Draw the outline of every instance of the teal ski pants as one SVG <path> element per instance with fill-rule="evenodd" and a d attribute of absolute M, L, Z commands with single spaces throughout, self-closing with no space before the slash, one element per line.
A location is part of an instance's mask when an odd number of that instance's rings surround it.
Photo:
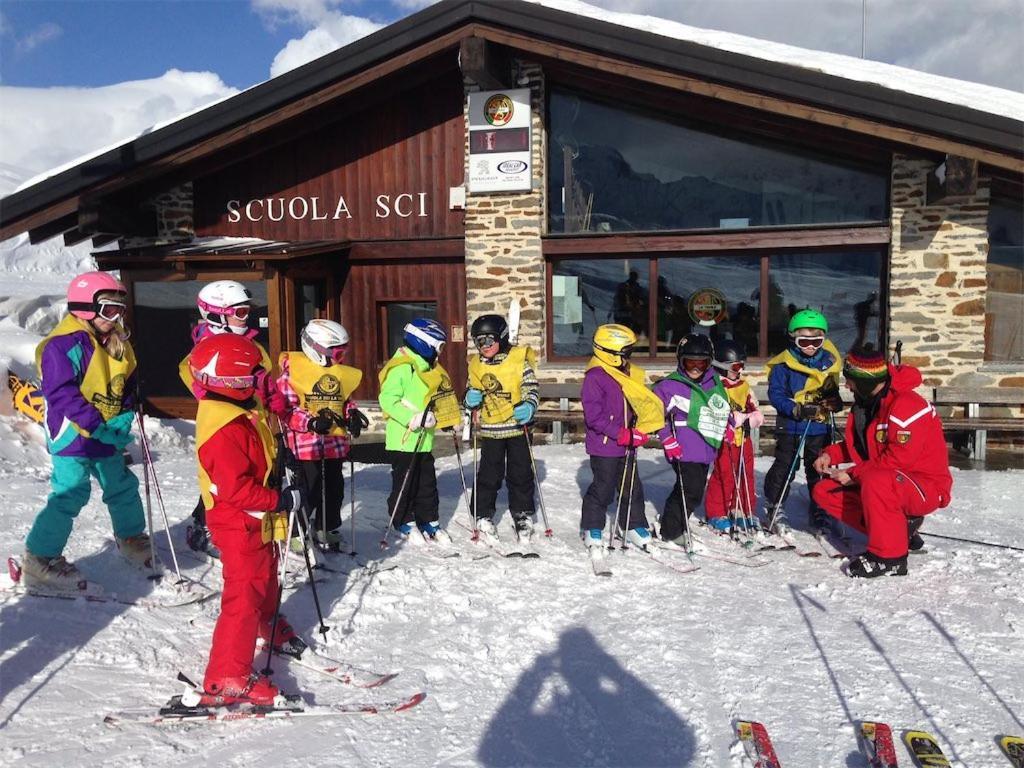
<path fill-rule="evenodd" d="M 127 467 L 123 456 L 119 453 L 107 458 L 95 458 L 52 456 L 51 492 L 44 507 L 39 513 L 26 540 L 26 551 L 41 557 L 53 558 L 61 555 L 72 530 L 74 520 L 90 498 L 92 477 L 96 478 L 102 490 L 102 498 L 108 509 L 116 538 L 127 538 L 142 533 L 145 529 L 145 516 L 138 490 L 140 481 Z"/>

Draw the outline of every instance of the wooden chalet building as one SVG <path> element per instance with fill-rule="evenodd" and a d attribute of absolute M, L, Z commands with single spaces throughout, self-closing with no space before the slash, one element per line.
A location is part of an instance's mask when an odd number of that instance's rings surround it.
<path fill-rule="evenodd" d="M 158 411 L 189 416 L 195 406 L 176 377 L 176 363 L 188 351 L 197 293 L 202 282 L 229 277 L 247 283 L 265 309 L 261 325 L 272 353 L 297 346 L 299 328 L 314 316 L 340 320 L 353 336 L 352 362 L 368 371 L 359 398 L 376 396 L 376 370 L 399 342 L 405 321 L 416 315 L 434 315 L 450 329 L 444 363 L 464 382 L 470 321 L 481 313 L 522 305 L 521 339 L 542 351 L 541 380 L 577 380 L 596 324 L 615 321 L 631 325 L 642 338 L 635 360 L 657 372 L 674 366 L 674 343 L 693 328 L 743 340 L 755 363 L 782 349 L 789 313 L 807 305 L 824 310 L 841 351 L 859 340 L 904 341 L 904 358 L 922 367 L 928 385 L 1024 386 L 1021 194 L 1024 168 L 1024 96 L 1004 92 L 1016 107 L 998 112 L 802 66 L 755 57 L 515 0 L 445 0 L 338 51 L 53 175 L 0 201 L 0 240 L 28 231 L 33 243 L 61 235 L 69 245 L 91 238 L 101 268 L 119 270 L 131 292 L 131 323 L 149 403 Z"/>

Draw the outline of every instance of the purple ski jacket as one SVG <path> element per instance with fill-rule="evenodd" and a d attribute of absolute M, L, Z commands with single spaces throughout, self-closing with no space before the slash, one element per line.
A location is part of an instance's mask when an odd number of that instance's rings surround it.
<path fill-rule="evenodd" d="M 585 442 L 586 451 L 590 455 L 608 457 L 621 457 L 626 455 L 626 448 L 618 445 L 616 441 L 620 430 L 627 425 L 625 419 L 633 417 L 632 410 L 628 408 L 624 395 L 620 386 L 610 375 L 600 368 L 592 368 L 585 373 L 582 386 L 581 397 L 586 429 Z"/>
<path fill-rule="evenodd" d="M 694 430 L 686 426 L 688 411 L 681 408 L 680 400 L 689 402 L 689 387 L 682 383 L 666 377 L 653 386 L 653 390 L 661 399 L 665 405 L 666 415 L 666 425 L 657 435 L 664 442 L 674 432 L 682 450 L 682 461 L 709 464 L 714 463 L 717 455 L 716 449 L 709 444 Z M 711 392 L 716 386 L 713 369 L 709 367 L 699 382 L 700 389 Z M 680 397 L 673 406 L 674 397 Z"/>
<path fill-rule="evenodd" d="M 93 355 L 93 346 L 86 331 L 57 336 L 48 341 L 41 356 L 41 381 L 40 388 L 46 402 L 46 429 L 51 437 L 59 434 L 65 418 L 90 433 L 104 423 L 104 418 L 98 409 L 87 401 L 80 388 L 81 384 Z M 103 458 L 111 456 L 116 452 L 114 446 L 77 434 L 70 443 L 57 451 L 57 455 L 91 458 Z M 133 372 L 126 383 L 124 399 L 126 411 L 133 408 L 134 381 L 137 372 Z"/>

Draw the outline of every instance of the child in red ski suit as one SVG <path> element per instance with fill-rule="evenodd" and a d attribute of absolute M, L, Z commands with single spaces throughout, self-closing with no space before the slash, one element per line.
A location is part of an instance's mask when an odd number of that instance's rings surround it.
<path fill-rule="evenodd" d="M 854 392 L 854 404 L 846 424 L 844 442 L 827 447 L 815 462 L 816 471 L 828 474 L 813 490 L 813 498 L 826 512 L 868 536 L 867 551 L 850 562 L 850 576 L 870 578 L 885 575 L 906 575 L 910 534 L 916 533 L 922 517 L 950 504 L 952 480 L 941 422 L 932 405 L 913 390 L 923 382 L 918 368 L 888 364 L 882 353 L 869 348 L 850 351 L 843 368 L 847 387 Z M 843 470 L 834 465 L 853 462 L 853 466 Z"/>
<path fill-rule="evenodd" d="M 276 446 L 262 409 L 257 407 L 255 396 L 258 377 L 262 375 L 260 351 L 251 340 L 230 333 L 201 339 L 189 357 L 191 371 L 205 392 L 198 405 L 196 435 L 200 490 L 207 503 L 207 519 L 213 542 L 220 550 L 223 567 L 223 594 L 204 682 L 204 705 L 236 703 L 272 704 L 279 691 L 268 679 L 253 673 L 252 665 L 258 639 L 268 640 L 280 596 L 276 569 L 277 555 L 273 539 L 264 534 L 267 513 L 295 512 L 302 503 L 301 494 L 295 489 L 275 490 L 269 486 Z M 274 646 L 300 642 L 283 616 L 278 617 Z"/>
<path fill-rule="evenodd" d="M 753 443 L 744 427 L 756 429 L 763 425 L 764 417 L 748 383 L 741 377 L 747 355 L 741 343 L 733 340 L 724 340 L 715 345 L 716 356 L 712 364 L 720 373 L 732 409 L 727 430 L 713 466 L 705 498 L 705 509 L 708 525 L 725 534 L 735 526 L 744 528 L 756 522 Z"/>

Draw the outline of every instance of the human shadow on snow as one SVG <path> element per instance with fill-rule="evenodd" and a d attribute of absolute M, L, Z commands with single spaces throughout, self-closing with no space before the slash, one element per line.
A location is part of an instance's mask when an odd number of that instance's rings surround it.
<path fill-rule="evenodd" d="M 576 627 L 563 633 L 554 652 L 537 657 L 488 725 L 476 754 L 481 764 L 488 767 L 585 765 L 592 766 L 685 766 L 696 757 L 696 737 L 693 727 L 679 717 L 657 694 L 609 655 L 587 629 Z"/>

